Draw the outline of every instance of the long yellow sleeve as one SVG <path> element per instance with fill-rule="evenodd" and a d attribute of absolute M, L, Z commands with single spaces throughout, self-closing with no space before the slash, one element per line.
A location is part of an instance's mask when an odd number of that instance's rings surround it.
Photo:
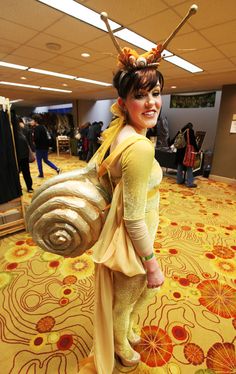
<path fill-rule="evenodd" d="M 125 220 L 134 220 L 145 219 L 145 210 L 147 201 L 148 183 L 151 173 L 153 163 L 154 155 L 154 149 L 151 143 L 148 142 L 144 139 L 143 141 L 141 140 L 135 143 L 129 147 L 124 151 L 121 162 L 122 166 L 123 194 L 124 210 L 124 214 L 123 216 Z"/>

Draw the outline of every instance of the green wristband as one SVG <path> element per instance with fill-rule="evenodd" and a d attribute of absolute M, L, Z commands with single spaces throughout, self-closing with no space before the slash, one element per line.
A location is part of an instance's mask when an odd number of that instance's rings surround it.
<path fill-rule="evenodd" d="M 143 260 L 146 261 L 147 261 L 153 258 L 154 257 L 155 257 L 154 252 L 153 251 L 150 255 L 142 257 Z"/>

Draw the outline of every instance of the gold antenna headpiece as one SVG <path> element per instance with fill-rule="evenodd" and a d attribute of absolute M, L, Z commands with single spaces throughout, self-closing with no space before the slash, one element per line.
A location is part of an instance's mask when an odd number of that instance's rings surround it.
<path fill-rule="evenodd" d="M 140 55 L 134 50 L 130 48 L 126 47 L 122 49 L 119 44 L 112 31 L 109 24 L 107 12 L 101 12 L 101 18 L 106 25 L 109 34 L 111 38 L 114 45 L 118 52 L 118 67 L 123 70 L 128 70 L 141 69 L 147 67 L 155 66 L 158 67 L 162 57 L 161 55 L 163 51 L 178 32 L 192 15 L 196 14 L 198 7 L 197 5 L 193 4 L 190 8 L 188 12 L 183 19 L 175 29 L 166 40 L 162 44 L 158 44 L 156 48 L 152 48 L 152 50 Z"/>

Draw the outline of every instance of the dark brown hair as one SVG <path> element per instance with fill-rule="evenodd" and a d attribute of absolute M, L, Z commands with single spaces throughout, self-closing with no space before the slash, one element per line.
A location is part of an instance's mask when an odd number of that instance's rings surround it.
<path fill-rule="evenodd" d="M 113 85 L 117 90 L 118 94 L 122 99 L 126 99 L 127 95 L 131 92 L 137 92 L 141 89 L 146 89 L 149 91 L 153 89 L 159 81 L 162 91 L 164 84 L 164 79 L 162 74 L 156 68 L 150 67 L 145 68 L 137 70 L 129 71 L 124 71 L 120 70 L 114 75 L 113 80 Z"/>
<path fill-rule="evenodd" d="M 33 114 L 31 117 L 36 123 L 41 124 L 42 124 L 42 116 L 39 114 Z"/>

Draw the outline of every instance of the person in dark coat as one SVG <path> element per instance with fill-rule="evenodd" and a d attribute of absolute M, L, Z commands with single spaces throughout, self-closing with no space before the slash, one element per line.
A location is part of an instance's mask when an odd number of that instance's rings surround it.
<path fill-rule="evenodd" d="M 88 133 L 87 137 L 89 141 L 89 147 L 86 161 L 88 162 L 96 152 L 100 146 L 99 139 L 98 139 L 101 133 L 101 126 L 102 128 L 101 122 L 93 122 L 92 125 L 90 125 L 88 129 Z"/>
<path fill-rule="evenodd" d="M 88 131 L 91 124 L 90 122 L 87 122 L 81 126 L 79 130 L 79 132 L 81 136 L 81 154 L 81 158 L 82 160 L 86 160 L 87 158 L 89 148 Z"/>
<path fill-rule="evenodd" d="M 60 169 L 50 161 L 48 160 L 49 140 L 47 133 L 47 129 L 46 128 L 42 122 L 42 117 L 36 114 L 32 116 L 31 126 L 35 128 L 34 129 L 33 135 L 35 147 L 37 164 L 38 166 L 39 173 L 38 177 L 43 178 L 44 176 L 43 172 L 42 161 L 52 168 L 53 169 L 59 174 L 60 173 Z"/>
<path fill-rule="evenodd" d="M 23 126 L 22 128 L 20 124 L 19 121 L 17 125 L 16 140 L 16 151 L 19 170 L 20 173 L 21 171 L 27 188 L 27 192 L 31 193 L 33 192 L 33 188 L 32 187 L 33 183 L 32 178 L 30 173 L 29 160 L 29 145 L 25 135 L 24 136 L 23 130 Z"/>
<path fill-rule="evenodd" d="M 177 173 L 177 184 L 183 184 L 185 183 L 187 187 L 192 188 L 198 187 L 197 186 L 194 182 L 193 172 L 193 168 L 191 167 L 187 167 L 183 165 L 184 155 L 185 157 L 186 146 L 183 148 L 177 149 L 176 155 Z M 195 152 L 196 152 L 200 151 L 197 145 L 192 123 L 190 122 L 184 126 L 181 130 L 182 134 L 184 131 L 184 135 L 186 143 L 187 145 L 187 131 L 189 131 L 189 140 L 191 145 L 193 145 Z M 178 131 L 178 132 L 172 141 L 171 144 L 173 144 L 176 137 L 179 133 L 181 131 Z"/>

